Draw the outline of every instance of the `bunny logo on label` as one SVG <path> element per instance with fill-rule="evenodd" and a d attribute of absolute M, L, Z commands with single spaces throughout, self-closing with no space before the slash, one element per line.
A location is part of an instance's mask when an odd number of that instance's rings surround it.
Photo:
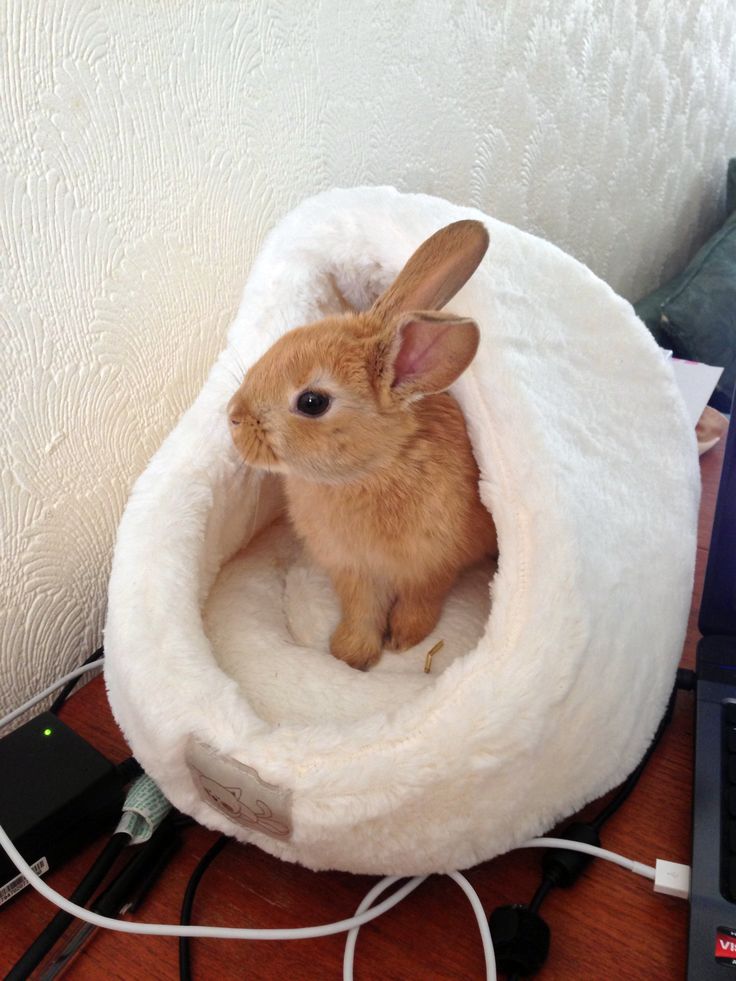
<path fill-rule="evenodd" d="M 290 791 L 262 781 L 256 770 L 218 752 L 211 747 L 192 738 L 187 750 L 187 762 L 200 798 L 230 819 L 244 827 L 264 833 L 272 837 L 284 839 L 291 835 L 290 808 Z"/>

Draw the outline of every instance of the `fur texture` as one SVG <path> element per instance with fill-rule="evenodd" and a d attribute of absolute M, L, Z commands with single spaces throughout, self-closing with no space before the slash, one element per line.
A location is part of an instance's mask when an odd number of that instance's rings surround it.
<path fill-rule="evenodd" d="M 444 392 L 470 364 L 478 346 L 478 326 L 471 320 L 425 311 L 411 312 L 416 305 L 435 309 L 449 301 L 475 271 L 486 250 L 489 236 L 481 222 L 464 220 L 441 229 L 419 247 L 395 281 L 366 313 L 348 313 L 288 332 L 250 370 L 227 408 L 235 444 L 247 464 L 284 474 L 290 518 L 317 563 L 329 572 L 344 614 L 329 643 L 332 654 L 355 667 L 366 669 L 379 659 L 384 644 L 400 652 L 416 645 L 435 628 L 447 593 L 462 569 L 496 552 L 496 531 L 478 492 L 479 474 L 462 416 L 455 400 Z M 298 412 L 299 396 L 305 392 L 316 393 L 328 406 L 315 417 Z"/>
<path fill-rule="evenodd" d="M 630 306 L 582 265 L 549 244 L 480 213 L 435 198 L 380 188 L 335 190 L 304 202 L 270 234 L 254 264 L 227 345 L 197 399 L 138 480 L 121 522 L 109 590 L 105 672 L 112 709 L 136 756 L 174 804 L 206 825 L 313 868 L 341 868 L 352 872 L 410 874 L 469 867 L 543 831 L 622 781 L 642 757 L 665 707 L 682 647 L 692 590 L 699 483 L 695 437 L 671 371 Z M 269 575 L 254 564 L 261 531 L 283 511 L 279 477 L 245 465 L 232 444 L 225 408 L 247 372 L 293 324 L 310 324 L 349 307 L 364 312 L 387 289 L 414 250 L 435 230 L 458 219 L 480 220 L 489 230 L 493 249 L 452 303 L 483 326 L 477 355 L 450 391 L 462 409 L 480 472 L 480 498 L 495 520 L 500 550 L 490 615 L 479 628 L 467 606 L 478 607 L 463 578 L 451 595 L 439 628 L 454 656 L 437 655 L 430 676 L 422 673 L 422 652 L 384 656 L 370 672 L 354 671 L 323 648 L 337 601 L 324 574 L 276 549 L 258 553 Z M 236 822 L 202 798 L 187 761 L 193 737 L 246 765 L 290 796 L 290 837 L 276 838 Z"/>

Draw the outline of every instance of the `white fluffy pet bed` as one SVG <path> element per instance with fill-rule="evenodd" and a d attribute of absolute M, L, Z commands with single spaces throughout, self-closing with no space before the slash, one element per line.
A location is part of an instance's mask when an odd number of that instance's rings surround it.
<path fill-rule="evenodd" d="M 110 584 L 105 669 L 111 706 L 135 754 L 174 804 L 206 825 L 313 868 L 412 874 L 468 867 L 536 835 L 622 781 L 639 762 L 663 713 L 683 643 L 692 584 L 699 482 L 695 438 L 669 367 L 629 306 L 583 266 L 551 245 L 473 210 L 387 188 L 329 191 L 302 204 L 271 233 L 253 269 L 227 344 L 201 393 L 137 482 L 120 527 Z M 364 309 L 385 288 L 417 246 L 440 226 L 465 217 L 484 220 L 492 240 L 487 256 L 450 308 L 479 322 L 482 338 L 478 356 L 453 390 L 465 413 L 482 477 L 480 491 L 498 526 L 499 566 L 470 570 L 455 587 L 436 632 L 417 650 L 385 655 L 373 670 L 362 673 L 329 656 L 327 642 L 338 617 L 338 603 L 324 574 L 309 566 L 280 515 L 278 479 L 244 467 L 232 447 L 225 409 L 245 370 L 285 331 L 349 304 Z M 438 637 L 446 641 L 427 675 L 424 654 Z"/>

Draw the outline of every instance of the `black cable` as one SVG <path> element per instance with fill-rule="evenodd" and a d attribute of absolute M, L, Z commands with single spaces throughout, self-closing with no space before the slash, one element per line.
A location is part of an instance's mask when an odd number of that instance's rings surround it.
<path fill-rule="evenodd" d="M 59 694 L 52 703 L 49 709 L 52 714 L 57 714 L 63 705 L 80 680 L 81 676 L 71 680 L 64 686 Z M 104 656 L 104 648 L 100 647 L 84 661 L 84 665 L 88 664 L 100 659 Z"/>
<path fill-rule="evenodd" d="M 553 881 L 549 876 L 545 876 L 542 880 L 529 905 L 529 910 L 535 913 L 537 913 L 547 895 L 555 885 Z"/>
<path fill-rule="evenodd" d="M 205 854 L 199 862 L 191 876 L 184 895 L 180 917 L 180 925 L 187 925 L 191 924 L 192 910 L 196 891 L 205 872 L 230 840 L 228 836 L 222 834 Z M 180 981 L 191 981 L 191 950 L 190 937 L 179 937 L 179 975 Z"/>
<path fill-rule="evenodd" d="M 41 962 L 74 919 L 74 916 L 60 909 L 37 938 L 9 971 L 3 981 L 26 981 L 30 974 Z M 112 867 L 119 855 L 130 841 L 129 834 L 116 832 L 107 843 L 89 870 L 74 891 L 70 898 L 75 904 L 85 906 Z"/>

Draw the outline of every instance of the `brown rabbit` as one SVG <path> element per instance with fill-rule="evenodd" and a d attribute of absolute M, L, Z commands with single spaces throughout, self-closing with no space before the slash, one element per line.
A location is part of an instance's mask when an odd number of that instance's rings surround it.
<path fill-rule="evenodd" d="M 284 474 L 290 520 L 316 562 L 328 572 L 341 601 L 342 619 L 331 638 L 331 654 L 363 670 L 378 661 L 384 645 L 399 651 L 419 643 L 436 625 L 446 595 L 461 569 L 496 551 L 496 529 L 478 494 L 479 475 L 460 408 L 446 390 L 473 360 L 479 341 L 479 330 L 474 321 L 439 312 L 472 275 L 487 250 L 488 234 L 481 222 L 462 220 L 439 230 L 415 252 L 391 287 L 365 312 L 344 314 L 292 330 L 280 338 L 250 370 L 227 408 L 234 442 L 247 464 Z"/>

